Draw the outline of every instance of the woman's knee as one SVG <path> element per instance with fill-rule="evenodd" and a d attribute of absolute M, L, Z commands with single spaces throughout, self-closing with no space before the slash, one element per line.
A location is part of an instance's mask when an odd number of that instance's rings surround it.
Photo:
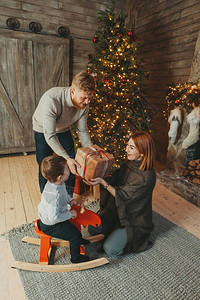
<path fill-rule="evenodd" d="M 108 256 L 121 255 L 123 252 L 123 250 L 119 249 L 121 250 L 116 249 L 116 247 L 110 243 L 106 241 L 105 240 L 103 247 L 103 248 L 105 252 Z"/>
<path fill-rule="evenodd" d="M 114 248 L 112 244 L 106 241 L 105 241 L 103 245 L 103 249 L 108 256 L 116 255 L 119 253 L 117 253 L 115 248 Z"/>
<path fill-rule="evenodd" d="M 105 252 L 108 256 L 112 256 L 113 254 L 111 253 L 113 253 L 112 249 L 112 245 L 111 247 L 108 243 L 105 242 L 103 245 L 103 248 Z"/>
<path fill-rule="evenodd" d="M 103 247 L 105 252 L 108 256 L 117 255 L 121 255 L 123 252 L 123 250 L 127 242 L 127 236 L 125 228 L 122 229 L 120 228 L 111 233 L 108 237 L 104 243 Z"/>

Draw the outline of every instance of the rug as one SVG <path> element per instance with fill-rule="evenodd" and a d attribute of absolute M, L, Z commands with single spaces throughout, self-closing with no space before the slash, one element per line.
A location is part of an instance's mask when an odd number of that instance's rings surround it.
<path fill-rule="evenodd" d="M 153 243 L 153 247 L 147 251 L 141 253 L 115 257 L 108 257 L 111 263 L 97 268 L 87 270 L 68 273 L 47 273 L 18 270 L 28 300 L 62 300 L 66 299 L 77 300 L 144 300 L 158 299 L 163 300 L 200 300 L 200 240 L 185 231 L 154 212 L 153 217 L 155 228 L 152 234 L 151 239 Z M 25 235 L 35 236 L 33 224 L 26 224 L 15 229 L 6 234 L 9 240 L 12 252 L 15 259 L 24 261 L 37 263 L 39 256 L 39 246 L 20 242 Z M 55 256 L 55 264 L 66 264 L 70 263 L 69 249 L 65 247 L 63 248 L 57 248 Z M 98 252 L 101 243 L 95 243 L 86 246 L 86 254 L 93 259 L 104 256 L 103 254 Z"/>

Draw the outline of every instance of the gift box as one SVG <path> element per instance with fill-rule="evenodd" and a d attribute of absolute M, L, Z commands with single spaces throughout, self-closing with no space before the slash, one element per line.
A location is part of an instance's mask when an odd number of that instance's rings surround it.
<path fill-rule="evenodd" d="M 107 152 L 103 149 L 96 145 L 92 145 L 91 147 L 86 147 L 78 148 L 75 159 L 81 166 L 78 170 L 80 176 L 85 179 L 88 180 L 98 177 L 102 177 L 101 178 L 109 176 L 111 168 L 115 160 L 113 155 Z"/>

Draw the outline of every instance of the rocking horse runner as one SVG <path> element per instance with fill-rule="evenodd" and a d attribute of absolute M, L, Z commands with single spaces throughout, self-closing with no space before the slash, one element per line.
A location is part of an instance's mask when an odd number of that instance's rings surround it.
<path fill-rule="evenodd" d="M 86 210 L 82 215 L 80 212 L 80 206 L 76 206 L 76 200 L 72 200 L 66 190 L 64 182 L 69 178 L 69 170 L 65 159 L 58 156 L 49 156 L 44 159 L 41 166 L 41 170 L 44 177 L 48 180 L 43 191 L 40 204 L 38 206 L 38 214 L 40 218 L 35 224 L 36 226 L 36 233 L 41 237 L 40 256 L 40 263 L 48 264 L 48 251 L 51 250 L 51 241 L 52 237 L 67 241 L 69 242 L 71 258 L 72 263 L 79 263 L 89 262 L 89 257 L 84 254 L 83 244 L 91 243 L 87 240 L 82 238 L 81 231 L 81 224 L 85 227 L 89 224 L 96 226 L 100 225 L 100 219 L 94 212 Z M 35 269 L 26 264 L 25 265 L 26 269 Z M 105 260 L 101 264 L 107 263 L 109 261 Z M 12 267 L 20 267 L 20 264 L 16 265 Z M 22 262 L 21 267 L 22 269 L 24 265 Z M 40 271 L 45 269 L 40 267 Z M 72 267 L 70 270 L 77 269 Z M 90 267 L 89 263 L 87 267 Z"/>

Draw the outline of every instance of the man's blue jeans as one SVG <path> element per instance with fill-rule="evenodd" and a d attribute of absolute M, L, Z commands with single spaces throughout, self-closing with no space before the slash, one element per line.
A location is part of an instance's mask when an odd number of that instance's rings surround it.
<path fill-rule="evenodd" d="M 40 168 L 42 161 L 45 157 L 53 155 L 53 151 L 47 143 L 46 141 L 43 133 L 35 132 L 34 130 L 34 134 L 36 149 L 36 159 L 38 163 L 39 167 L 39 183 L 41 194 L 47 181 L 42 175 L 41 172 Z M 75 158 L 74 144 L 70 130 L 66 132 L 56 134 L 63 148 L 64 148 L 71 158 Z M 67 191 L 71 196 L 73 193 L 75 181 L 75 175 L 74 175 L 70 173 L 70 175 L 69 179 L 65 182 Z"/>

